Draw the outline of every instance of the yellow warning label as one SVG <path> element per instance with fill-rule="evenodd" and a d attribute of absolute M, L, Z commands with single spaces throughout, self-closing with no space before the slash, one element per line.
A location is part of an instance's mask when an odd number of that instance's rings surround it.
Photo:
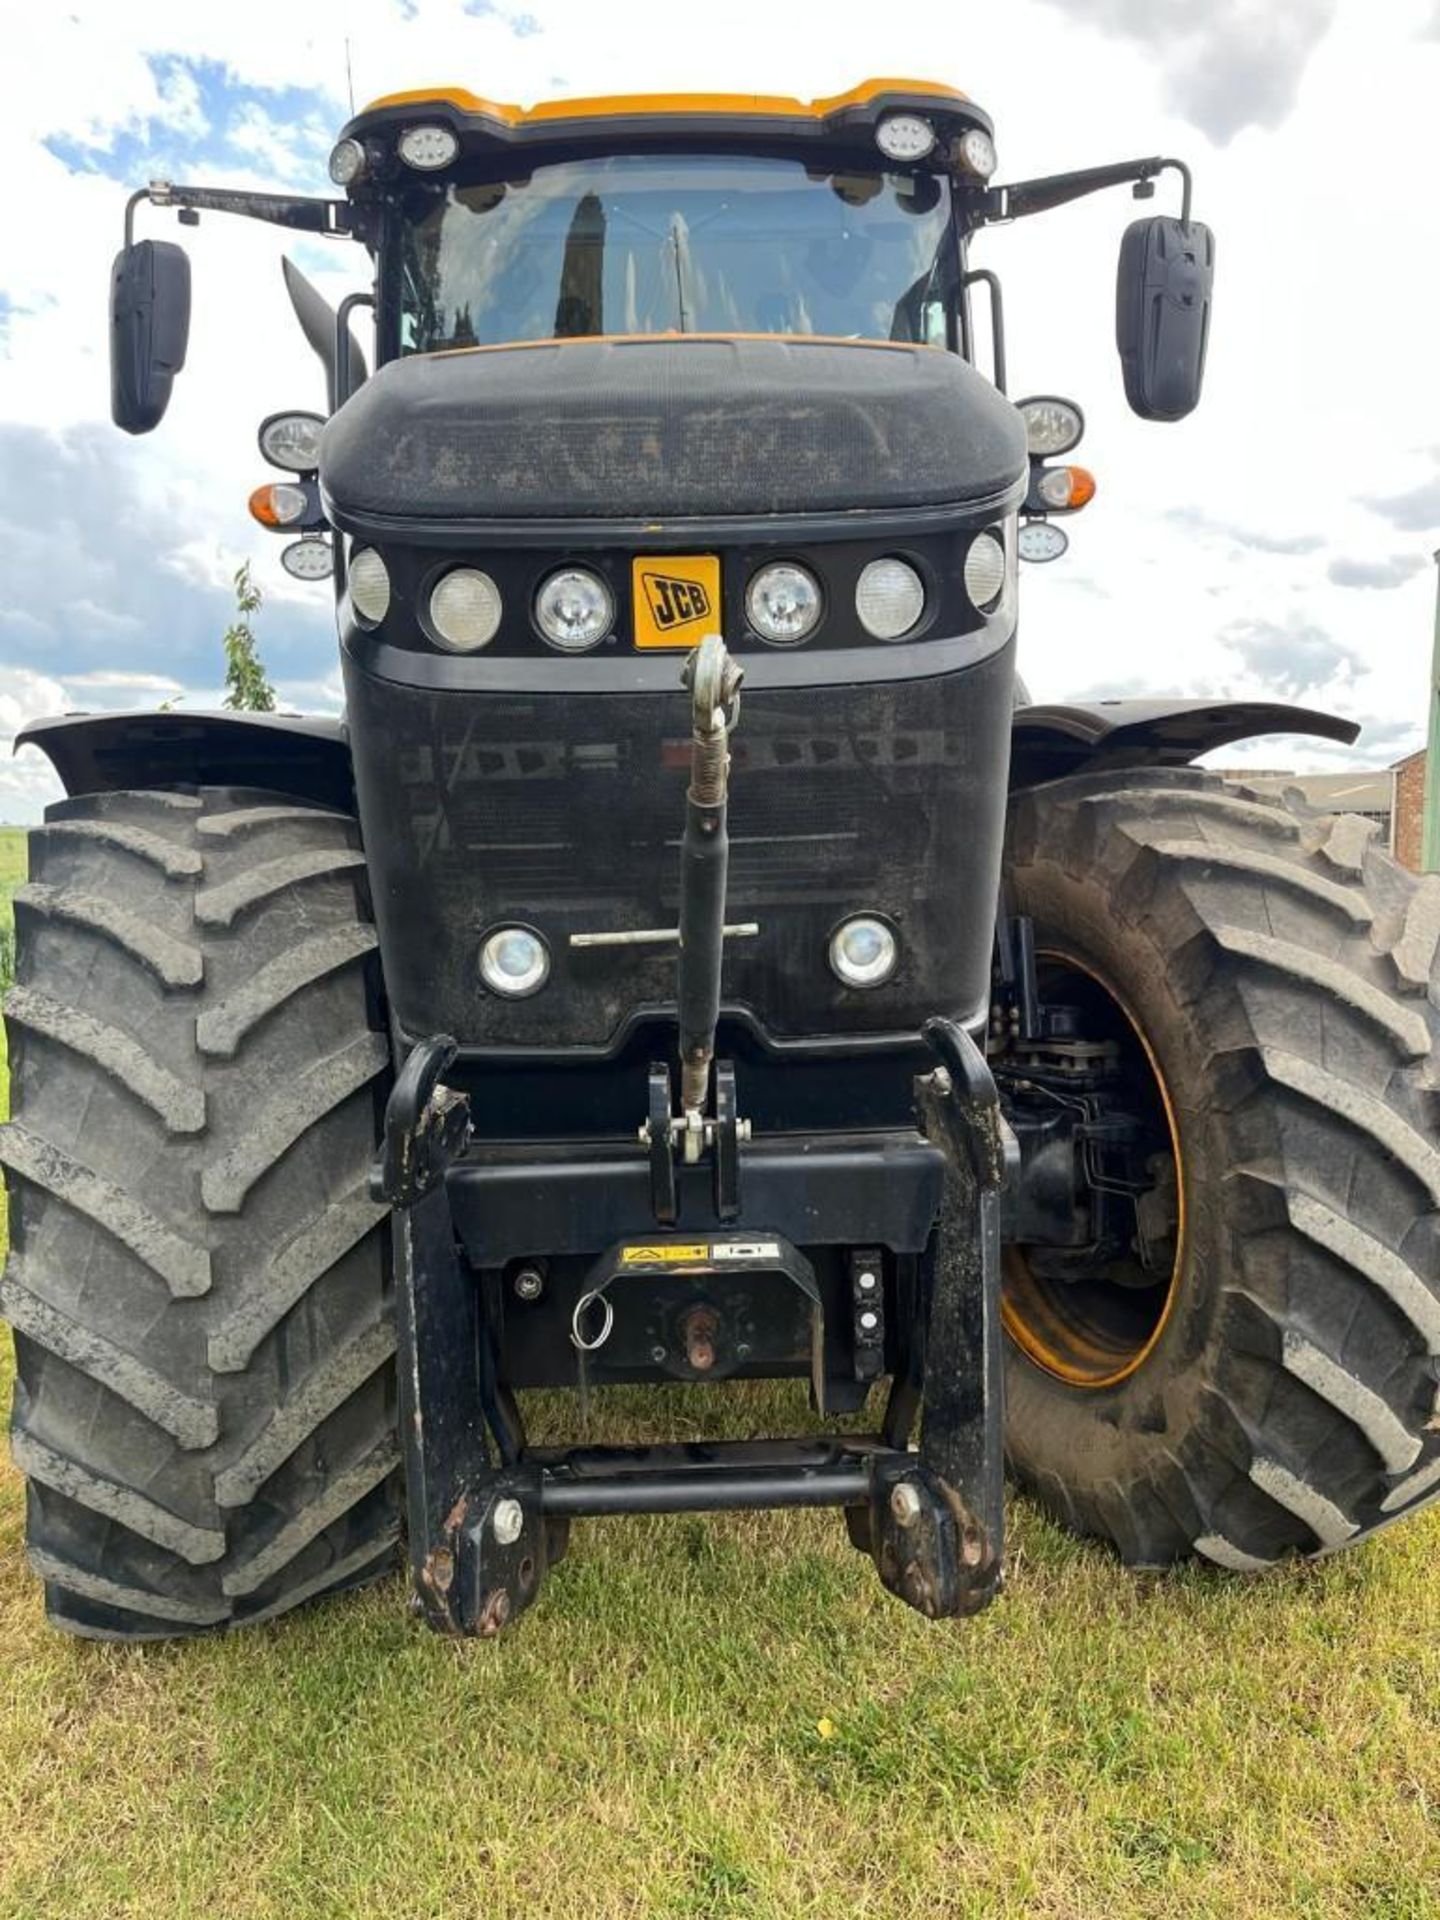
<path fill-rule="evenodd" d="M 621 1251 L 621 1265 L 680 1264 L 706 1260 L 709 1256 L 708 1243 L 692 1244 L 644 1244 L 624 1247 Z"/>
<path fill-rule="evenodd" d="M 634 643 L 637 649 L 686 648 L 696 645 L 707 632 L 720 630 L 720 560 L 713 555 L 636 558 L 633 562 Z"/>

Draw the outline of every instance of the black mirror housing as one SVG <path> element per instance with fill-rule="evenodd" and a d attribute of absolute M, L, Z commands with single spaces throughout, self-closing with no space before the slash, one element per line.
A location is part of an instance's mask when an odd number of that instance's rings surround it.
<path fill-rule="evenodd" d="M 116 425 L 132 435 L 149 432 L 161 421 L 169 403 L 174 375 L 183 367 L 189 331 L 191 287 L 189 259 L 179 245 L 146 239 L 123 248 L 116 258 L 112 272 L 110 323 L 112 417 Z"/>
<path fill-rule="evenodd" d="M 1200 399 L 1209 330 L 1214 266 L 1214 236 L 1203 223 L 1159 216 L 1136 221 L 1127 228 L 1121 245 L 1117 283 L 1116 330 L 1127 401 L 1134 412 L 1147 420 L 1176 421 L 1190 414 Z"/>

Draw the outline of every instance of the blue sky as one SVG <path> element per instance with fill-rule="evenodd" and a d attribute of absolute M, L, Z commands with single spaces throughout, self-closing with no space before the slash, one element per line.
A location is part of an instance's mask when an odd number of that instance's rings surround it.
<path fill-rule="evenodd" d="M 55 786 L 40 756 L 7 757 L 17 726 L 45 710 L 217 700 L 231 573 L 247 557 L 268 595 L 257 629 L 267 666 L 289 705 L 334 712 L 340 693 L 326 590 L 290 583 L 243 503 L 266 473 L 253 446 L 258 419 L 281 405 L 319 405 L 321 378 L 288 313 L 278 267 L 287 248 L 333 297 L 364 280 L 360 251 L 214 216 L 191 232 L 152 212 L 141 230 L 185 241 L 194 265 L 195 317 L 189 360 L 161 430 L 132 441 L 109 426 L 103 306 L 127 190 L 156 175 L 326 192 L 325 155 L 348 111 L 347 44 L 356 97 L 442 81 L 524 103 L 562 93 L 710 87 L 827 94 L 876 72 L 926 75 L 966 86 L 996 117 L 1003 179 L 1151 151 L 1181 152 L 1196 169 L 1196 210 L 1218 230 L 1217 304 L 1206 404 L 1176 429 L 1138 423 L 1123 408 L 1111 323 L 1115 249 L 1132 207 L 1116 194 L 993 235 L 984 260 L 1005 275 L 1013 387 L 1073 393 L 1084 404 L 1098 499 L 1071 526 L 1071 554 L 1022 583 L 1022 667 L 1038 696 L 1124 692 L 1276 693 L 1352 713 L 1366 724 L 1359 757 L 1383 765 L 1420 741 L 1440 507 L 1440 396 L 1433 337 L 1440 241 L 1434 197 L 1405 190 L 1429 171 L 1440 76 L 1440 10 L 1428 0 L 1078 0 L 918 0 L 901 14 L 858 4 L 726 6 L 724 34 L 697 47 L 689 15 L 631 0 L 534 0 L 520 8 L 483 0 L 257 0 L 233 13 L 180 0 L 74 0 L 60 11 L 0 2 L 13 19 L 0 89 L 0 153 L 27 190 L 7 205 L 0 259 L 0 817 L 31 818 Z M 1331 748 L 1299 757 L 1333 765 Z"/>

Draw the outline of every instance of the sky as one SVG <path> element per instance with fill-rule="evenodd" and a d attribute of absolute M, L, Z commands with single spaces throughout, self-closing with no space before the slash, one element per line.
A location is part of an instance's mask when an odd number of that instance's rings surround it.
<path fill-rule="evenodd" d="M 1020 664 L 1035 699 L 1152 694 L 1282 698 L 1345 713 L 1364 725 L 1356 748 L 1270 739 L 1225 756 L 1260 767 L 1387 765 L 1422 743 L 1440 527 L 1440 210 L 1430 189 L 1440 71 L 1440 0 L 909 0 L 908 7 L 731 0 L 702 37 L 698 11 L 616 0 L 250 0 L 238 9 L 180 0 L 0 0 L 0 156 L 9 190 L 0 210 L 0 819 L 29 820 L 60 790 L 42 755 L 10 747 L 28 718 L 68 710 L 219 703 L 233 570 L 248 558 L 266 597 L 255 633 L 283 706 L 333 714 L 342 704 L 329 589 L 290 581 L 244 503 L 268 472 L 254 446 L 259 420 L 280 407 L 321 407 L 323 379 L 291 316 L 279 269 L 286 250 L 333 300 L 364 283 L 362 250 L 219 215 L 179 230 L 172 215 L 142 209 L 140 233 L 183 241 L 193 260 L 194 314 L 187 364 L 162 427 L 132 440 L 109 424 L 105 300 L 127 192 L 154 177 L 329 193 L 325 159 L 350 101 L 437 83 L 524 104 L 565 94 L 708 89 L 830 95 L 872 74 L 930 78 L 961 86 L 996 120 L 1000 181 L 1153 153 L 1182 156 L 1195 172 L 1195 212 L 1217 232 L 1216 294 L 1205 400 L 1183 424 L 1146 424 L 1127 412 L 1114 345 L 1114 265 L 1123 228 L 1136 214 L 1169 210 L 1173 186 L 1139 209 L 1121 189 L 983 235 L 974 258 L 1003 276 L 1011 392 L 1066 393 L 1082 403 L 1097 498 L 1068 522 L 1070 553 L 1022 578 Z"/>

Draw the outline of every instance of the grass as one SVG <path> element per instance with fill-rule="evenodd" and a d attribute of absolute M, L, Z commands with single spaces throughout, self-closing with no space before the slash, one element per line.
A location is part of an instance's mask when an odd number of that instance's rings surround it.
<path fill-rule="evenodd" d="M 620 1521 L 582 1525 L 534 1611 L 501 1643 L 447 1644 L 411 1621 L 400 1578 L 227 1641 L 116 1650 L 51 1633 L 23 1559 L 21 1484 L 0 1467 L 0 1920 L 189 1920 L 509 1920 L 769 1920 L 769 1916 L 945 1916 L 1322 1915 L 1414 1920 L 1440 1913 L 1440 1512 L 1392 1530 L 1359 1552 L 1250 1584 L 1207 1571 L 1136 1577 L 1013 1500 L 1009 1594 L 978 1622 L 933 1628 L 889 1599 L 829 1514 Z M 714 1396 L 623 1393 L 602 1414 L 617 1427 L 656 1432 L 663 1414 L 708 1428 L 720 1415 Z M 780 1388 L 738 1396 L 757 1427 L 785 1417 Z"/>

